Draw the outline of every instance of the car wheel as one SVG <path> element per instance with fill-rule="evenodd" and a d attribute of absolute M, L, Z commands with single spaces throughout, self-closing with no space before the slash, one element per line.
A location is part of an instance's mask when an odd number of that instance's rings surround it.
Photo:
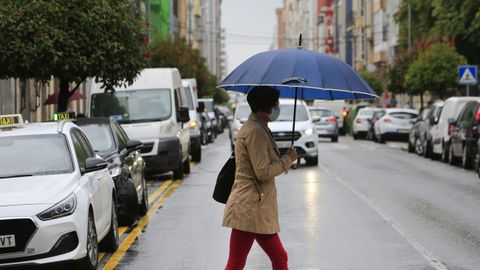
<path fill-rule="evenodd" d="M 448 150 L 448 163 L 451 165 L 456 165 L 458 164 L 457 157 L 454 156 L 453 150 L 453 146 L 450 144 L 449 143 Z"/>
<path fill-rule="evenodd" d="M 413 153 L 415 149 L 414 145 L 416 144 L 417 138 L 415 138 L 415 142 L 413 145 L 410 141 L 410 139 L 408 139 L 408 145 L 407 150 L 409 153 Z"/>
<path fill-rule="evenodd" d="M 465 145 L 463 146 L 462 157 L 462 167 L 465 169 L 471 169 L 472 167 L 472 159 L 468 152 L 468 148 L 467 145 Z"/>
<path fill-rule="evenodd" d="M 96 270 L 98 263 L 98 239 L 93 216 L 93 212 L 90 210 L 89 212 L 87 226 L 87 232 L 86 253 L 87 251 L 86 257 L 82 259 L 75 263 L 75 268 L 79 270 Z"/>
<path fill-rule="evenodd" d="M 146 183 L 145 177 L 143 174 L 143 185 L 142 200 L 141 204 L 139 208 L 139 214 L 140 216 L 144 216 L 148 211 L 149 207 L 148 196 L 148 191 Z"/>
<path fill-rule="evenodd" d="M 184 174 L 190 174 L 191 169 L 190 164 L 190 158 L 188 155 L 187 158 L 184 162 L 183 165 L 183 170 Z"/>
<path fill-rule="evenodd" d="M 426 138 L 423 143 L 423 155 L 426 159 L 427 158 L 431 156 L 431 147 L 430 143 Z"/>
<path fill-rule="evenodd" d="M 318 164 L 318 156 L 314 156 L 316 157 L 305 157 L 306 163 L 309 166 L 317 166 Z"/>
<path fill-rule="evenodd" d="M 192 161 L 197 162 L 197 163 L 201 161 L 201 145 L 198 145 L 194 151 L 192 151 Z"/>
<path fill-rule="evenodd" d="M 449 161 L 449 153 L 450 149 L 449 148 L 449 144 L 445 142 L 443 145 L 441 158 L 443 162 L 448 163 Z"/>
<path fill-rule="evenodd" d="M 111 217 L 110 228 L 107 234 L 100 244 L 100 249 L 106 252 L 111 252 L 111 253 L 115 252 L 118 248 L 119 244 L 118 219 L 117 221 L 117 209 L 116 204 L 114 196 L 112 199 L 111 212 Z"/>
<path fill-rule="evenodd" d="M 117 187 L 118 194 L 122 194 L 120 199 L 124 207 L 120 207 L 120 214 L 119 216 L 120 224 L 124 226 L 129 226 L 133 224 L 137 219 L 139 210 L 138 199 L 137 191 L 135 185 L 132 180 L 128 177 L 128 181 L 124 181 L 122 184 Z"/>
<path fill-rule="evenodd" d="M 335 136 L 331 138 L 331 142 L 338 142 L 338 135 Z"/>
<path fill-rule="evenodd" d="M 183 166 L 183 162 L 180 158 L 178 166 L 173 172 L 173 175 L 174 179 L 182 179 L 184 175 Z"/>
<path fill-rule="evenodd" d="M 358 135 L 354 132 L 352 132 L 352 136 L 354 140 L 357 140 L 358 139 Z"/>
<path fill-rule="evenodd" d="M 415 153 L 420 156 L 423 156 L 425 151 L 425 147 L 424 146 L 425 144 L 417 137 L 415 140 L 414 145 Z"/>
<path fill-rule="evenodd" d="M 378 142 L 382 144 L 386 143 L 385 142 L 385 136 L 381 134 L 379 134 L 378 137 Z"/>

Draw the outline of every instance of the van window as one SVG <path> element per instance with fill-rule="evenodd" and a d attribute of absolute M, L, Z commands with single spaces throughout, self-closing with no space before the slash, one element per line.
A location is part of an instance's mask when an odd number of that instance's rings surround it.
<path fill-rule="evenodd" d="M 151 89 L 147 90 L 139 90 L 117 91 L 113 94 L 104 93 L 92 95 L 91 108 L 91 113 L 92 117 L 108 117 L 112 116 L 120 123 L 144 122 L 159 121 L 170 118 L 172 113 L 171 92 L 169 89 Z"/>
<path fill-rule="evenodd" d="M 186 105 L 188 106 L 189 110 L 195 110 L 194 104 L 193 101 L 192 93 L 190 89 L 190 87 L 186 86 L 188 87 L 183 87 L 183 91 L 186 101 Z"/>

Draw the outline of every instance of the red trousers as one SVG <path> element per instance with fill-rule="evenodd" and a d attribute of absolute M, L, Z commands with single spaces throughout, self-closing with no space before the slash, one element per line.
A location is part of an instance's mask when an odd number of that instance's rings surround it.
<path fill-rule="evenodd" d="M 265 234 L 258 234 L 232 229 L 230 244 L 229 258 L 225 270 L 242 270 L 246 263 L 247 257 L 255 239 L 256 241 L 269 257 L 272 263 L 272 270 L 288 270 L 288 257 L 286 252 L 277 233 L 269 235 Z"/>

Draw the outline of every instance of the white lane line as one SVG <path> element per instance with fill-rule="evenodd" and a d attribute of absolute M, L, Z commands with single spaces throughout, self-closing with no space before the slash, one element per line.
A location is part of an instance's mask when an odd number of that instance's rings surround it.
<path fill-rule="evenodd" d="M 394 228 L 396 232 L 402 236 L 431 266 L 437 270 L 448 270 L 448 268 L 432 255 L 416 238 L 401 227 L 398 223 L 373 201 L 367 196 L 363 193 L 357 190 L 350 185 L 346 182 L 339 176 L 334 173 L 329 169 L 323 165 L 319 164 L 319 168 L 336 178 L 335 179 L 342 185 L 353 193 L 358 197 L 366 204 L 376 212 L 388 223 Z"/>

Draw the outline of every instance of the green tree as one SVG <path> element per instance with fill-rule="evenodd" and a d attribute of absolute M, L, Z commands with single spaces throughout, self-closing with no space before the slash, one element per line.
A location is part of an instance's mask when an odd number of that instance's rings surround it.
<path fill-rule="evenodd" d="M 366 82 L 370 85 L 377 95 L 381 96 L 383 92 L 384 88 L 384 85 L 381 79 L 380 78 L 378 73 L 376 73 L 365 71 L 361 70 L 363 71 L 359 71 L 359 73 Z"/>
<path fill-rule="evenodd" d="M 393 65 L 388 68 L 386 72 L 387 80 L 386 87 L 391 93 L 396 94 L 401 94 L 406 93 L 405 78 L 409 66 L 412 62 L 416 54 L 405 51 L 406 52 L 401 52 L 395 60 Z"/>
<path fill-rule="evenodd" d="M 421 99 L 421 109 L 423 109 L 423 94 L 427 91 L 442 98 L 448 94 L 448 89 L 455 88 L 457 85 L 457 71 L 458 65 L 465 64 L 467 61 L 465 57 L 457 53 L 454 47 L 444 44 L 434 44 L 423 52 L 419 53 L 418 57 L 408 68 L 405 78 L 405 83 L 408 93 L 415 95 L 420 95 Z"/>
<path fill-rule="evenodd" d="M 408 47 L 408 8 L 409 2 L 411 7 L 411 32 L 412 44 L 415 44 L 415 42 L 423 39 L 430 36 L 430 32 L 434 25 L 435 21 L 433 14 L 433 7 L 431 1 L 419 0 L 407 0 L 401 2 L 399 9 L 395 15 L 394 19 L 399 25 L 399 36 L 398 40 L 399 44 L 403 47 Z"/>
<path fill-rule="evenodd" d="M 58 111 L 67 111 L 68 99 L 86 78 L 93 77 L 106 88 L 128 84 L 131 84 L 145 64 L 145 56 L 142 42 L 145 37 L 144 32 L 137 17 L 137 10 L 130 0 L 0 0 L 0 78 L 6 78 L 10 77 L 43 81 L 50 80 L 52 76 L 59 79 L 60 87 Z M 77 83 L 71 90 L 70 83 Z"/>
<path fill-rule="evenodd" d="M 443 0 L 432 0 L 433 11 L 433 15 L 435 18 L 435 25 L 431 32 L 438 35 L 445 35 L 454 38 L 456 46 L 458 52 L 466 57 L 470 63 L 480 63 L 480 54 L 478 53 L 480 49 L 480 1 L 476 0 L 451 0 L 447 1 Z"/>
<path fill-rule="evenodd" d="M 215 76 L 210 73 L 207 67 L 205 58 L 203 58 L 198 50 L 194 48 L 182 38 L 176 38 L 173 40 L 165 39 L 156 41 L 151 47 L 151 52 L 150 67 L 154 68 L 161 67 L 177 67 L 183 78 L 196 78 L 197 82 L 198 93 L 200 97 L 208 96 L 213 97 L 215 93 L 215 88 L 217 84 L 217 80 Z"/>

